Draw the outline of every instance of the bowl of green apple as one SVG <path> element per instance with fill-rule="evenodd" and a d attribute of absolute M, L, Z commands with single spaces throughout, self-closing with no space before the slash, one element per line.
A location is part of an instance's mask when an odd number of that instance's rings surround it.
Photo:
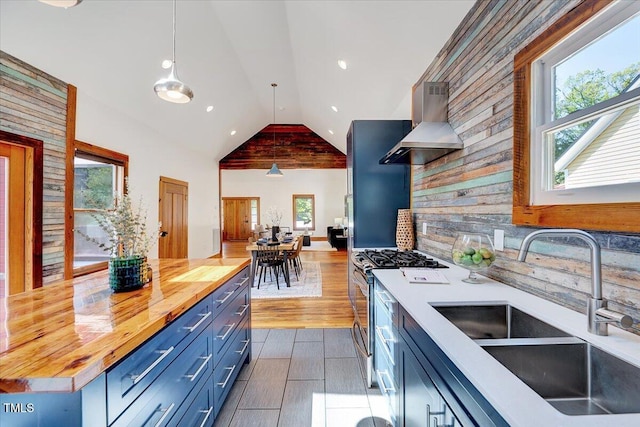
<path fill-rule="evenodd" d="M 455 264 L 467 269 L 470 271 L 469 277 L 462 280 L 468 283 L 481 283 L 482 281 L 476 272 L 487 268 L 496 260 L 494 245 L 488 235 L 476 233 L 460 233 L 457 237 L 452 248 L 452 259 Z"/>

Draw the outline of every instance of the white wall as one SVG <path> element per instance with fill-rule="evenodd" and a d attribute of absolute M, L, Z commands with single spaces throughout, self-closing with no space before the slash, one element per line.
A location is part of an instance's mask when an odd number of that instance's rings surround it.
<path fill-rule="evenodd" d="M 347 182 L 346 169 L 283 170 L 284 176 L 279 178 L 266 178 L 266 170 L 221 170 L 221 197 L 260 197 L 260 224 L 271 224 L 265 212 L 272 205 L 277 207 L 283 211 L 283 217 L 281 225 L 292 227 L 293 223 L 293 194 L 314 194 L 316 215 L 315 213 L 316 229 L 314 234 L 320 236 L 326 236 L 326 227 L 334 225 L 334 218 L 344 217 L 344 199 L 347 189 Z"/>
<path fill-rule="evenodd" d="M 188 210 L 189 230 L 189 241 L 188 254 L 189 258 L 204 258 L 218 253 L 220 249 L 214 246 L 213 230 L 219 228 L 218 164 L 212 159 L 207 159 L 201 154 L 187 151 L 177 142 L 167 140 L 164 136 L 84 94 L 79 87 L 77 99 L 76 139 L 125 154 L 129 156 L 129 181 L 133 202 L 137 201 L 142 195 L 144 206 L 148 211 L 148 226 L 152 227 L 158 220 L 159 177 L 163 176 L 188 182 L 189 186 Z M 150 250 L 150 258 L 157 258 L 157 245 Z M 184 136 L 186 140 L 191 137 L 187 131 Z"/>

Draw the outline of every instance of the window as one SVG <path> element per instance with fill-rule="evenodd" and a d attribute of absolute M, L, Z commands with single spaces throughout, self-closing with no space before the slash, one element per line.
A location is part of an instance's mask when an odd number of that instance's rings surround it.
<path fill-rule="evenodd" d="M 315 202 L 314 195 L 293 195 L 293 206 L 294 230 L 315 230 Z"/>
<path fill-rule="evenodd" d="M 584 2 L 552 26 L 516 56 L 514 74 L 514 223 L 547 226 L 564 226 L 610 230 L 631 231 L 640 225 L 620 216 L 620 208 L 637 205 L 640 192 L 640 2 L 613 2 L 608 8 L 606 2 Z"/>
<path fill-rule="evenodd" d="M 102 229 L 97 223 L 95 215 L 102 210 L 113 208 L 113 203 L 117 195 L 124 191 L 124 180 L 126 175 L 128 163 L 128 156 L 80 142 L 76 140 L 74 163 L 74 195 L 73 199 L 74 221 L 74 240 L 73 261 L 74 275 L 83 274 L 105 268 L 110 254 L 88 238 L 101 242 L 108 243 L 108 238 Z"/>

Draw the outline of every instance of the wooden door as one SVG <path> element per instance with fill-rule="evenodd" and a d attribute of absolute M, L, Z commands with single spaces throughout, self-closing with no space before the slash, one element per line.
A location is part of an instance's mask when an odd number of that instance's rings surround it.
<path fill-rule="evenodd" d="M 159 258 L 188 258 L 188 183 L 170 178 L 164 177 L 160 177 L 159 196 L 159 220 L 161 224 L 161 235 L 159 238 Z"/>
<path fill-rule="evenodd" d="M 252 200 L 256 200 L 256 198 L 223 198 L 224 234 L 226 240 L 244 240 L 252 235 L 251 212 Z"/>

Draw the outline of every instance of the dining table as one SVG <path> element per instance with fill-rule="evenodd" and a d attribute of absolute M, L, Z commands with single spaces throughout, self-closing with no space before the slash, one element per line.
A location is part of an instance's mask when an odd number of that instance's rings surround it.
<path fill-rule="evenodd" d="M 278 248 L 281 252 L 283 256 L 284 276 L 287 287 L 290 287 L 290 278 L 287 258 L 290 251 L 293 251 L 298 237 L 294 237 L 291 241 L 278 241 Z M 251 253 L 251 266 L 250 283 L 251 287 L 254 287 L 254 282 L 257 265 L 257 254 L 259 247 L 256 241 L 246 246 L 246 250 Z M 275 242 L 269 239 L 263 243 L 270 244 L 274 244 Z"/>

